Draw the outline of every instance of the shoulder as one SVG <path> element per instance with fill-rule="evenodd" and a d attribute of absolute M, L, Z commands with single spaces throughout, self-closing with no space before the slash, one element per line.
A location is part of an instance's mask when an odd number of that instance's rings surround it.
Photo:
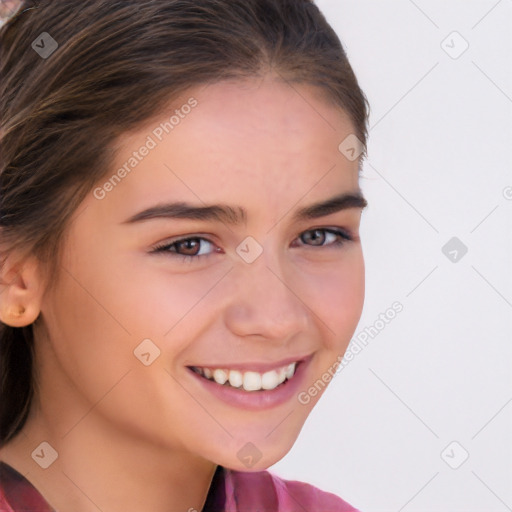
<path fill-rule="evenodd" d="M 0 512 L 15 512 L 22 511 L 53 512 L 52 509 L 40 494 L 26 478 L 13 468 L 0 460 Z"/>
<path fill-rule="evenodd" d="M 226 512 L 241 510 L 261 510 L 261 507 L 279 512 L 312 512 L 316 511 L 329 512 L 360 512 L 341 498 L 332 493 L 324 491 L 308 483 L 292 480 L 286 480 L 269 471 L 251 472 L 242 472 L 225 469 L 226 491 Z"/>

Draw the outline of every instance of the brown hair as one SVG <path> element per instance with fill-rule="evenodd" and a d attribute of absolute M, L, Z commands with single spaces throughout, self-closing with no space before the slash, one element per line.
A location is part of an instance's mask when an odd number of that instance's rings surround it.
<path fill-rule="evenodd" d="M 321 87 L 327 99 L 347 113 L 364 148 L 367 135 L 368 102 L 358 84 L 340 40 L 312 0 L 83 0 L 78 3 L 67 0 L 41 0 L 26 3 L 0 30 L 0 266 L 14 249 L 35 255 L 47 271 L 49 285 L 56 275 L 65 227 L 70 217 L 95 184 L 108 172 L 113 153 L 111 146 L 118 136 L 155 116 L 160 108 L 192 86 L 230 79 L 261 77 L 272 71 L 288 82 L 304 83 Z M 34 391 L 33 344 L 32 325 L 16 328 L 0 323 L 0 443 L 6 443 L 18 433 L 26 421 Z M 49 34 L 59 46 L 53 53 L 44 57 L 37 53 L 33 44 L 41 39 L 43 32 Z"/>

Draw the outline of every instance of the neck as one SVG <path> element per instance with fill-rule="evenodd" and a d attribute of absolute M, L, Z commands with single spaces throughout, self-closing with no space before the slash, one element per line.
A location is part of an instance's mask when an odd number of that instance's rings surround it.
<path fill-rule="evenodd" d="M 20 434 L 1 450 L 0 458 L 26 476 L 55 510 L 73 510 L 77 512 L 129 512 L 143 509 L 157 512 L 170 510 L 187 511 L 193 509 L 202 511 L 217 465 L 178 448 L 172 449 L 139 440 L 131 433 L 115 431 L 98 415 L 90 413 L 87 419 L 62 438 L 54 424 L 46 421 L 43 411 L 32 413 Z M 43 440 L 49 443 L 58 453 L 57 459 L 46 469 L 40 468 L 30 456 Z M 49 454 L 43 451 L 37 452 L 40 461 Z"/>

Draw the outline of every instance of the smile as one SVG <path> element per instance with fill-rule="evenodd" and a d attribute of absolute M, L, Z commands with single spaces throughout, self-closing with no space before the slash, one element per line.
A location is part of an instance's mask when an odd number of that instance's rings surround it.
<path fill-rule="evenodd" d="M 293 378 L 298 363 L 295 362 L 276 369 L 262 373 L 254 371 L 248 371 L 230 370 L 219 368 L 195 367 L 190 367 L 192 371 L 210 381 L 216 382 L 217 384 L 238 389 L 251 392 L 265 390 L 273 390 L 288 380 Z"/>

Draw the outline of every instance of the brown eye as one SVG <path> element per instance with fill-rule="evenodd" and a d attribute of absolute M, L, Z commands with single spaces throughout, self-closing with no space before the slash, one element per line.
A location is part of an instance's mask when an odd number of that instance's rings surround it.
<path fill-rule="evenodd" d="M 201 245 L 200 238 L 191 238 L 189 239 L 183 240 L 175 243 L 176 251 L 184 255 L 197 256 L 197 253 Z"/>
<path fill-rule="evenodd" d="M 211 255 L 214 252 L 218 252 L 218 248 L 208 239 L 200 237 L 189 237 L 165 243 L 155 247 L 151 252 L 163 254 L 175 257 L 181 257 L 184 259 L 197 259 L 202 257 Z M 214 248 L 213 250 L 208 250 L 208 245 Z"/>

